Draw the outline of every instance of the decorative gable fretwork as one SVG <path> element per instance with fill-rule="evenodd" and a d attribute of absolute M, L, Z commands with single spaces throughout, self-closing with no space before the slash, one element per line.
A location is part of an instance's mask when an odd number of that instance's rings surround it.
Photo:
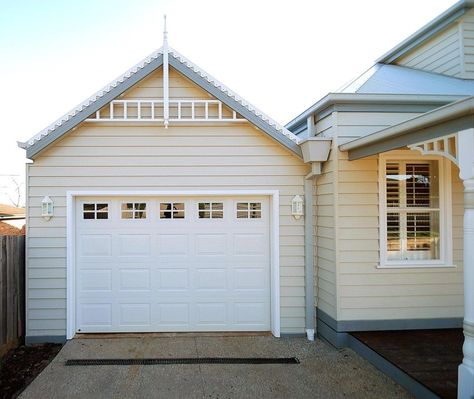
<path fill-rule="evenodd" d="M 407 146 L 412 150 L 417 150 L 424 155 L 438 155 L 443 156 L 449 159 L 457 165 L 459 165 L 458 153 L 457 146 L 457 133 L 425 141 L 414 144 Z"/>
<path fill-rule="evenodd" d="M 130 100 L 115 100 L 105 107 L 98 111 L 86 120 L 90 122 L 125 121 L 134 122 L 139 121 L 143 122 L 152 121 L 163 122 L 167 120 L 171 122 L 243 122 L 245 119 L 218 100 L 210 99 L 168 99 L 168 115 L 165 114 L 165 101 L 162 99 L 132 99 Z"/>

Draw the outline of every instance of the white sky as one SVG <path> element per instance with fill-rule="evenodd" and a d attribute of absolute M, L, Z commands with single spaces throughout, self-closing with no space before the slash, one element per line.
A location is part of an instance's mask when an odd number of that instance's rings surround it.
<path fill-rule="evenodd" d="M 245 0 L 234 1 L 210 0 L 41 0 L 0 0 L 0 115 L 2 120 L 0 131 L 0 203 L 9 203 L 6 193 L 12 188 L 11 175 L 17 175 L 18 181 L 24 181 L 25 152 L 17 148 L 16 140 L 25 141 L 162 45 L 163 13 L 168 15 L 169 44 L 174 48 L 280 123 L 285 124 L 327 93 L 335 90 L 371 66 L 373 61 L 453 4 L 453 0 L 365 0 L 313 1 Z"/>

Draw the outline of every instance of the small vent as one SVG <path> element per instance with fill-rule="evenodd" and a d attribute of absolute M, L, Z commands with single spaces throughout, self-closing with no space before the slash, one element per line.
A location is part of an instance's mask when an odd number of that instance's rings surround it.
<path fill-rule="evenodd" d="M 66 361 L 66 366 L 98 366 L 103 365 L 107 366 L 116 365 L 123 365 L 127 366 L 132 365 L 155 365 L 200 364 L 300 364 L 299 358 L 291 357 L 289 358 L 171 358 L 167 359 L 163 358 L 127 359 L 70 359 Z"/>

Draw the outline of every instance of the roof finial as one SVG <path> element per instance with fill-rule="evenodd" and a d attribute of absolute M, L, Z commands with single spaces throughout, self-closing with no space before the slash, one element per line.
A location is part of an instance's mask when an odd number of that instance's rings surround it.
<path fill-rule="evenodd" d="M 166 21 L 167 17 L 165 13 L 164 16 L 164 26 L 163 37 L 163 41 L 164 45 L 166 43 L 167 45 L 167 37 L 168 33 L 167 30 Z"/>

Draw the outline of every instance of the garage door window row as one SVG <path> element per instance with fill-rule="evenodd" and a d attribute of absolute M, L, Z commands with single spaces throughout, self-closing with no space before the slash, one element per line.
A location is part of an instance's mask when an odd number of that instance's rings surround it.
<path fill-rule="evenodd" d="M 159 202 L 159 215 L 160 219 L 185 219 L 186 215 L 184 202 Z M 261 202 L 236 202 L 235 216 L 239 219 L 260 219 L 262 216 L 262 206 Z M 125 202 L 121 204 L 121 219 L 147 219 L 147 202 Z M 199 202 L 197 205 L 199 219 L 223 219 L 224 215 L 224 204 L 221 202 Z M 83 219 L 109 219 L 109 203 L 83 203 Z"/>

